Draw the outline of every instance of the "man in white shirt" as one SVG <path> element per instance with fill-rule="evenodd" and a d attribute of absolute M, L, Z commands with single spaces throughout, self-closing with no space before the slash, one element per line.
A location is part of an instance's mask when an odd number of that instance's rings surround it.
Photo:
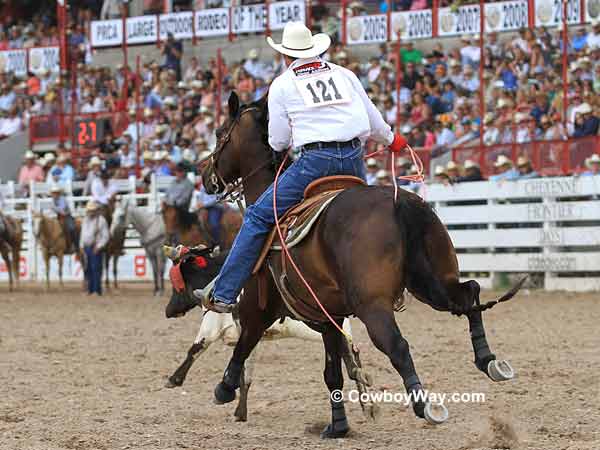
<path fill-rule="evenodd" d="M 117 193 L 117 189 L 113 182 L 111 181 L 109 172 L 105 169 L 100 172 L 100 177 L 95 179 L 92 183 L 91 194 L 94 201 L 101 208 L 103 215 L 106 216 L 109 210 L 109 206 L 113 201 Z"/>
<path fill-rule="evenodd" d="M 271 83 L 268 100 L 269 119 L 268 128 L 268 143 L 276 152 L 286 152 L 291 147 L 301 152 L 301 157 L 289 167 L 277 184 L 278 214 L 282 214 L 291 207 L 301 201 L 305 187 L 317 178 L 332 175 L 352 175 L 365 179 L 365 173 L 361 141 L 370 138 L 389 147 L 391 151 L 400 152 L 408 145 L 404 137 L 393 132 L 369 98 L 356 75 L 347 69 L 323 60 L 319 56 L 327 51 L 331 42 L 330 37 L 323 33 L 313 35 L 302 22 L 288 22 L 283 30 L 282 44 L 277 44 L 269 36 L 266 41 L 273 49 L 284 55 L 288 68 Z M 231 312 L 240 291 L 249 277 L 264 242 L 274 223 L 273 198 L 273 184 L 261 196 L 258 201 L 247 209 L 243 224 L 226 261 L 214 283 L 214 292 L 210 283 L 207 288 L 193 292 L 206 307 L 218 312 Z M 239 101 L 236 97 L 230 97 L 230 111 Z"/>
<path fill-rule="evenodd" d="M 595 49 L 600 48 L 600 19 L 596 19 L 596 21 L 592 23 L 593 31 L 587 35 L 587 45 L 589 49 Z"/>

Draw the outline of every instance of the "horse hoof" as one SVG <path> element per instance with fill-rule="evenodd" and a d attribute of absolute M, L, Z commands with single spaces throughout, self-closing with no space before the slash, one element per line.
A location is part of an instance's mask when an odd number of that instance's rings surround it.
<path fill-rule="evenodd" d="M 345 437 L 349 431 L 349 427 L 347 426 L 336 429 L 333 428 L 331 424 L 330 424 L 321 432 L 320 437 L 323 439 L 336 439 Z"/>
<path fill-rule="evenodd" d="M 233 401 L 236 397 L 236 391 L 222 382 L 216 386 L 214 393 L 215 397 L 215 404 L 225 404 Z"/>
<path fill-rule="evenodd" d="M 444 422 L 448 419 L 449 415 L 448 410 L 444 404 L 438 403 L 434 404 L 430 402 L 427 402 L 424 409 L 424 417 L 426 421 L 430 424 L 434 425 L 438 425 Z"/>
<path fill-rule="evenodd" d="M 489 377 L 495 382 L 506 381 L 514 378 L 515 372 L 511 365 L 505 360 L 493 360 L 488 363 L 487 372 Z"/>
<path fill-rule="evenodd" d="M 247 414 L 244 412 L 238 412 L 237 409 L 235 413 L 234 414 L 236 423 L 237 422 L 246 422 L 247 420 Z"/>
<path fill-rule="evenodd" d="M 169 388 L 170 389 L 174 388 L 179 387 L 183 384 L 183 382 L 172 377 L 170 377 L 165 384 L 165 388 Z"/>

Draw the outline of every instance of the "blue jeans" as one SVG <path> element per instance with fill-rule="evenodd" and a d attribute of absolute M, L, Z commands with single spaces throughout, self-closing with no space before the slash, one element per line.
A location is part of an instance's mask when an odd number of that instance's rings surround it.
<path fill-rule="evenodd" d="M 103 256 L 104 252 L 94 253 L 93 246 L 85 246 L 84 248 L 87 264 L 86 263 L 85 276 L 87 281 L 88 293 L 95 293 L 102 294 L 102 283 L 103 261 Z"/>
<path fill-rule="evenodd" d="M 247 208 L 243 223 L 216 281 L 213 295 L 216 300 L 233 305 L 250 275 L 268 234 L 275 223 L 273 207 L 273 184 L 271 184 L 255 203 Z M 352 175 L 365 179 L 365 171 L 360 143 L 356 142 L 342 146 L 337 144 L 317 150 L 310 150 L 302 153 L 299 159 L 292 164 L 278 179 L 277 192 L 277 213 L 279 218 L 290 208 L 302 200 L 305 187 L 318 178 L 335 175 Z"/>

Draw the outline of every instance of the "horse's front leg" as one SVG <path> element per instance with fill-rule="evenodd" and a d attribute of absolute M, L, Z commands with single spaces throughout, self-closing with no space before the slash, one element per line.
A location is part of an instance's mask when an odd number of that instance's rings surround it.
<path fill-rule="evenodd" d="M 46 255 L 45 257 L 46 273 L 46 290 L 49 290 L 50 288 L 50 275 L 49 277 L 50 269 L 50 263 L 51 259 L 50 255 Z"/>
<path fill-rule="evenodd" d="M 231 359 L 224 373 L 222 381 L 215 387 L 215 403 L 220 404 L 228 403 L 234 400 L 236 396 L 236 389 L 240 387 L 241 383 L 241 375 L 246 361 L 266 330 L 271 326 L 275 319 L 275 317 L 267 311 L 262 311 L 257 308 L 247 309 L 248 313 L 243 315 L 244 320 L 242 324 L 240 337 L 236 345 Z"/>
<path fill-rule="evenodd" d="M 199 331 L 193 344 L 189 349 L 185 360 L 168 379 L 165 387 L 170 388 L 174 388 L 182 385 L 190 369 L 197 358 L 214 342 L 221 338 L 227 329 L 234 326 L 233 320 L 230 314 L 219 314 L 211 311 L 207 311 L 202 320 Z"/>
<path fill-rule="evenodd" d="M 59 278 L 59 285 L 62 287 L 60 288 L 64 287 L 63 278 L 63 270 L 64 254 L 62 255 L 59 254 L 57 257 L 58 262 Z"/>

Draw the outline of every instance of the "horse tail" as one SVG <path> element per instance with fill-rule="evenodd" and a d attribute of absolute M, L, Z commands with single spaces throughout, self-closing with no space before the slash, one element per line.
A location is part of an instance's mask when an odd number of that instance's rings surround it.
<path fill-rule="evenodd" d="M 426 240 L 427 233 L 434 224 L 436 216 L 431 206 L 417 196 L 412 194 L 399 196 L 395 206 L 395 217 L 404 239 L 405 251 L 404 271 L 407 288 L 414 296 L 428 304 L 436 310 L 447 311 L 452 302 L 447 291 L 442 282 L 435 273 L 431 263 Z"/>

